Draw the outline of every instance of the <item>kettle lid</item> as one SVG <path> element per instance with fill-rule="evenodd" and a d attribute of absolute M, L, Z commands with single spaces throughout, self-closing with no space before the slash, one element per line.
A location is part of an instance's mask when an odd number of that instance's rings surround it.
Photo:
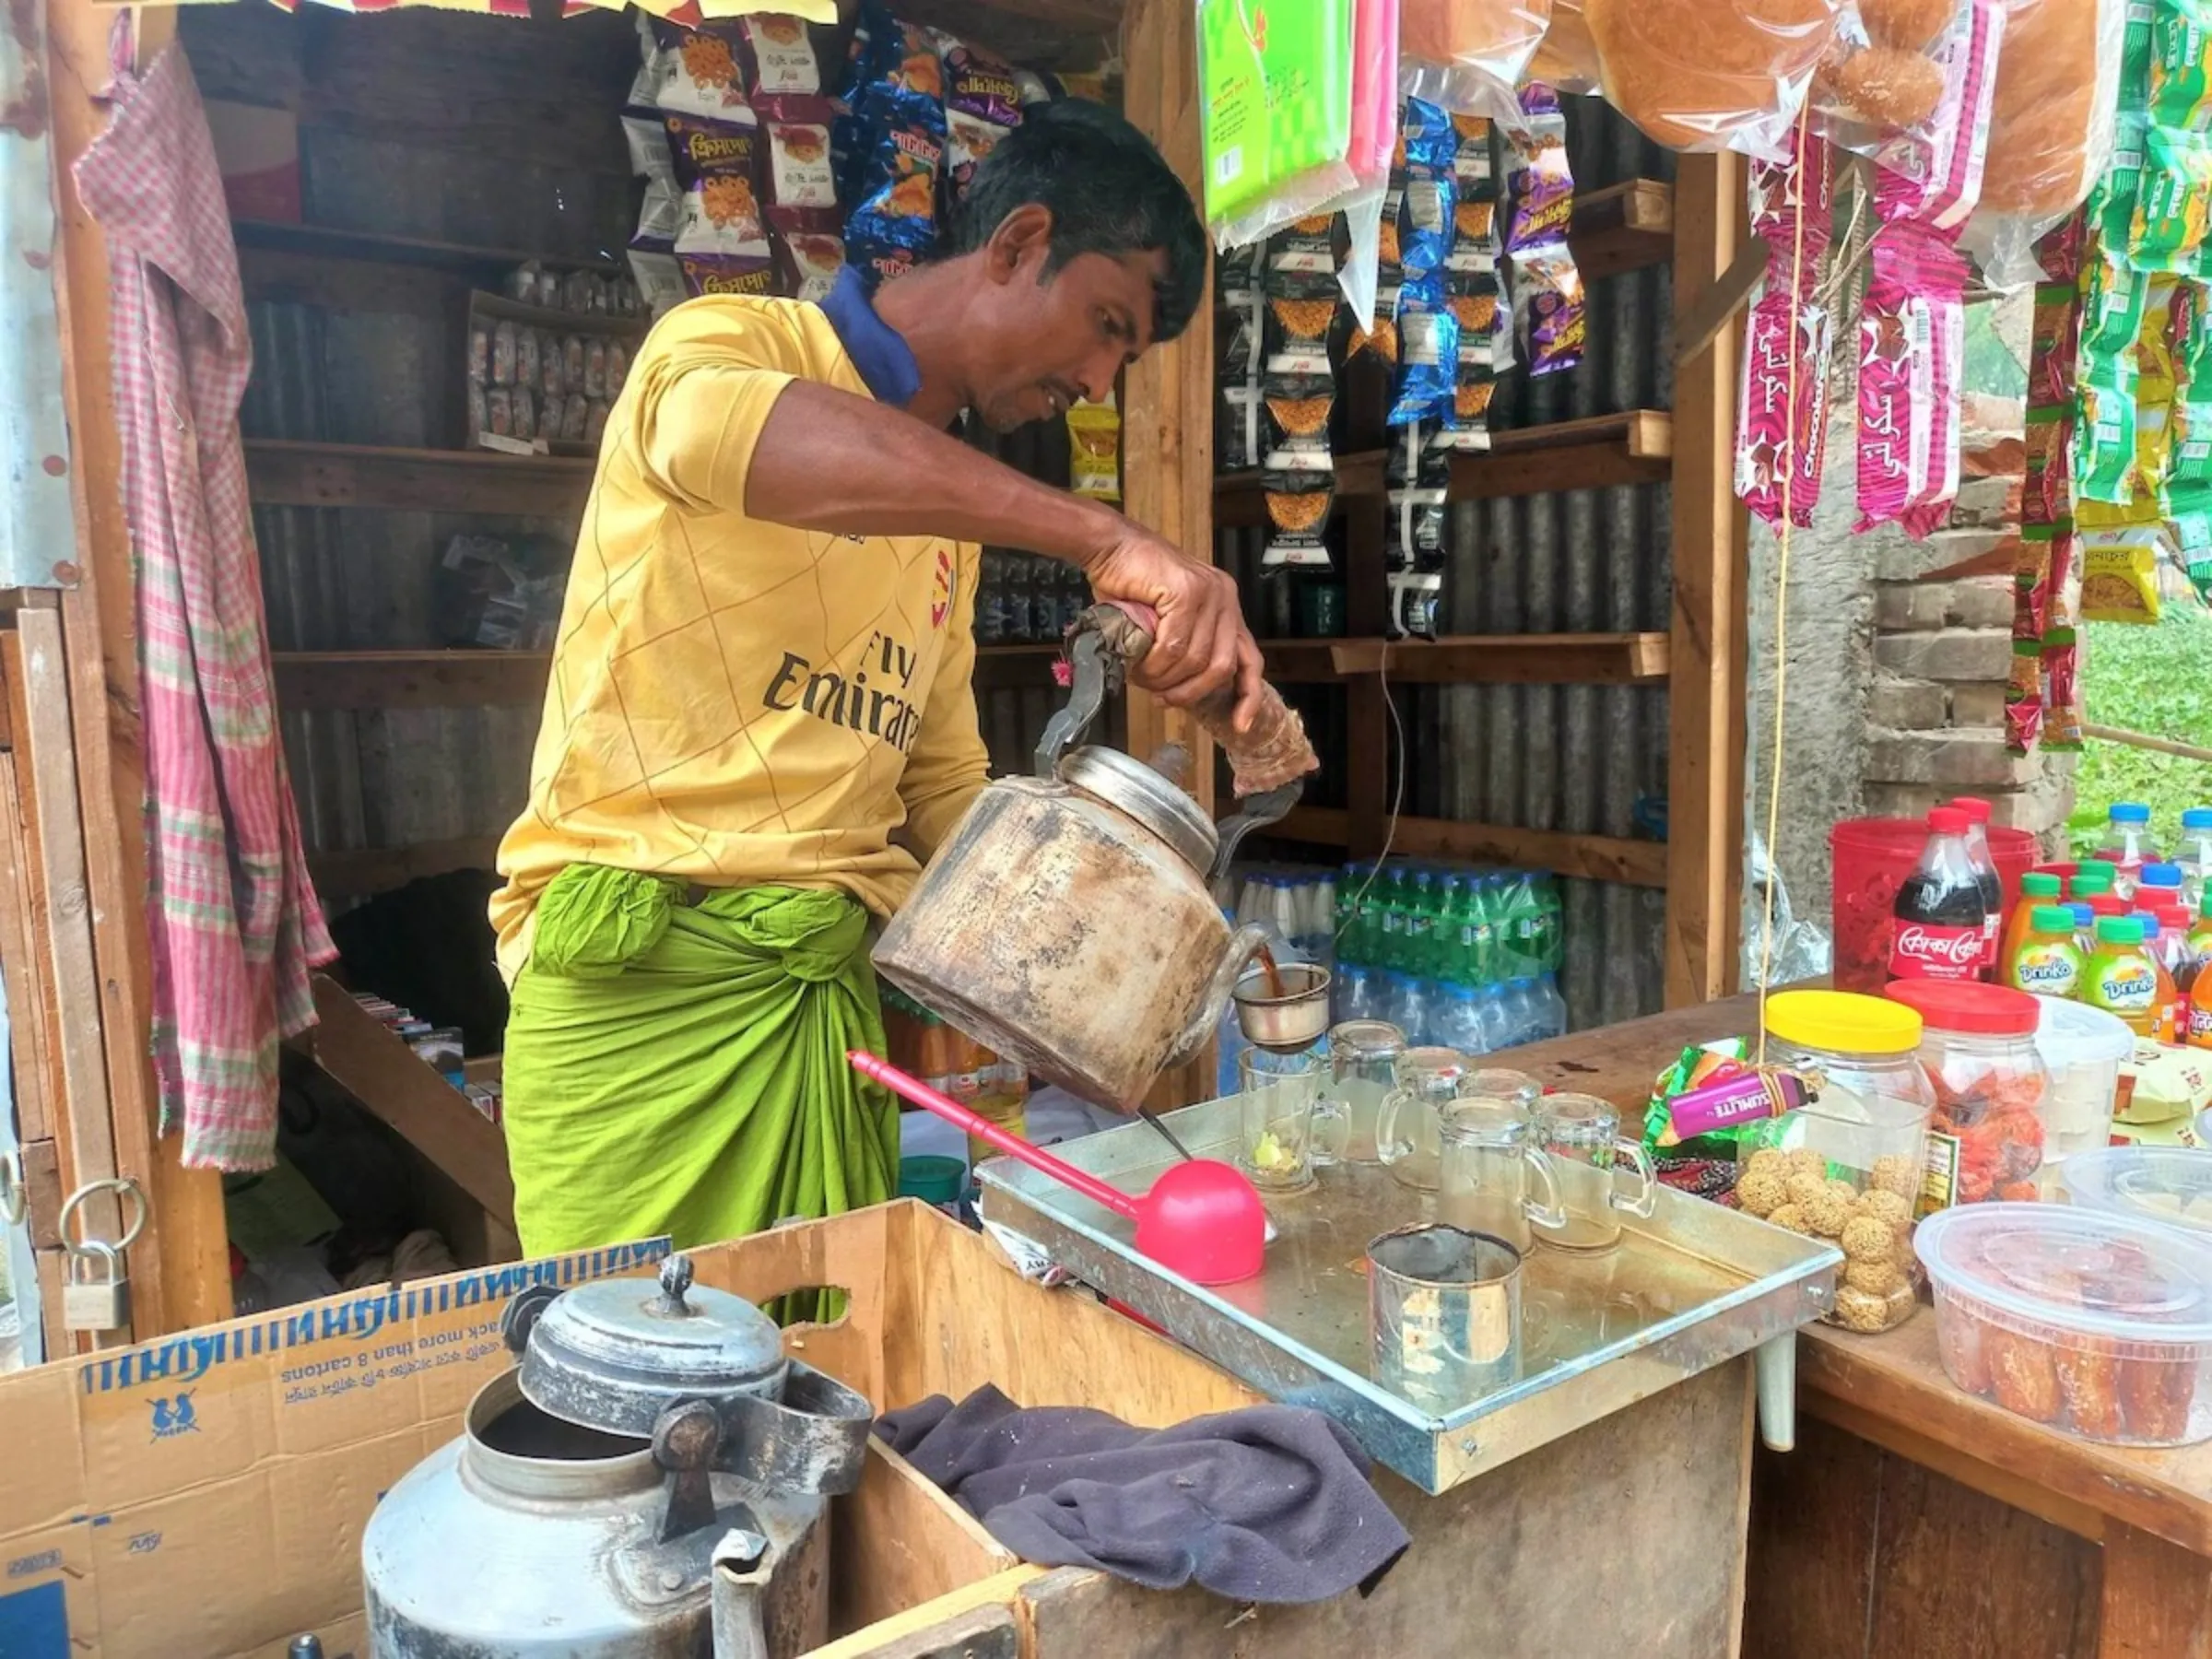
<path fill-rule="evenodd" d="M 520 1388 L 531 1404 L 563 1420 L 616 1434 L 646 1438 L 668 1406 L 700 1399 L 718 1405 L 735 1396 L 782 1397 L 787 1368 L 779 1330 L 766 1313 L 738 1296 L 693 1283 L 689 1258 L 674 1253 L 662 1264 L 657 1284 L 632 1277 L 604 1278 L 554 1293 L 548 1286 L 515 1298 L 504 1318 L 507 1344 L 521 1352 Z"/>
<path fill-rule="evenodd" d="M 1057 765 L 1061 782 L 1117 809 L 1168 843 L 1195 870 L 1206 873 L 1213 864 L 1218 842 L 1215 825 L 1194 798 L 1151 767 L 1115 749 L 1088 745 L 1067 755 Z"/>

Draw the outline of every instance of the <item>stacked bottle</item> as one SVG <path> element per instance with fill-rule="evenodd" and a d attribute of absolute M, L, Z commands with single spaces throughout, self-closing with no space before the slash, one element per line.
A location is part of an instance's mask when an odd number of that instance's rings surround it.
<path fill-rule="evenodd" d="M 1563 960 L 1563 907 L 1550 874 L 1394 861 L 1347 865 L 1336 878 L 1334 894 L 1336 1019 L 1381 1018 L 1398 1026 L 1413 1044 L 1444 1046 L 1477 1055 L 1565 1033 L 1568 1012 L 1557 981 Z"/>

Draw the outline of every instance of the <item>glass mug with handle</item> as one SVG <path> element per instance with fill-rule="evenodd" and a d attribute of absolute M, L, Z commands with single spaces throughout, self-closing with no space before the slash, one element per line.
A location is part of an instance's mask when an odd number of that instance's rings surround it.
<path fill-rule="evenodd" d="M 1527 1075 L 1500 1068 L 1475 1068 L 1456 1051 L 1434 1047 L 1406 1050 L 1397 1062 L 1398 1088 L 1386 1100 L 1377 1123 L 1377 1153 L 1399 1182 L 1421 1191 L 1438 1191 L 1441 1151 L 1440 1117 L 1456 1100 L 1475 1098 L 1508 1100 L 1524 1115 L 1532 1112 L 1542 1092 L 1540 1084 Z"/>
<path fill-rule="evenodd" d="M 1397 1086 L 1400 1063 L 1407 1050 L 1405 1035 L 1396 1026 L 1379 1020 L 1356 1020 L 1338 1023 L 1328 1034 L 1333 1097 L 1347 1109 L 1345 1163 L 1369 1165 L 1378 1163 L 1377 1129 L 1382 1107 Z"/>
<path fill-rule="evenodd" d="M 1651 1218 L 1656 1206 L 1657 1182 L 1650 1156 L 1641 1144 L 1619 1135 L 1619 1112 L 1607 1101 L 1585 1094 L 1560 1094 L 1543 1098 L 1537 1110 L 1537 1137 L 1553 1165 L 1566 1214 L 1563 1227 L 1538 1227 L 1543 1242 L 1569 1251 L 1595 1254 L 1618 1246 L 1623 1232 L 1622 1215 Z M 1624 1167 L 1635 1174 L 1634 1191 L 1623 1193 L 1620 1178 Z"/>
<path fill-rule="evenodd" d="M 1553 1161 L 1537 1143 L 1537 1125 L 1519 1102 L 1494 1097 L 1463 1097 L 1446 1107 L 1440 1116 L 1441 1160 L 1436 1211 L 1440 1222 L 1501 1239 L 1524 1255 L 1534 1249 L 1536 1227 L 1561 1229 L 1568 1221 Z"/>
<path fill-rule="evenodd" d="M 1313 1187 L 1316 1169 L 1338 1162 L 1344 1154 L 1347 1116 L 1345 1106 L 1323 1096 L 1328 1064 L 1312 1051 L 1285 1054 L 1254 1048 L 1239 1054 L 1241 1094 L 1238 1163 L 1263 1194 L 1296 1194 Z"/>

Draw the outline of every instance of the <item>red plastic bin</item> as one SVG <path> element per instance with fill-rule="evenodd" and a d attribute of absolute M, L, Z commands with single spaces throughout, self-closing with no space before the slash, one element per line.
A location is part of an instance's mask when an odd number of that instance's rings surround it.
<path fill-rule="evenodd" d="M 1861 818 L 1839 821 L 1831 830 L 1833 923 L 1835 936 L 1833 980 L 1836 988 L 1878 995 L 1888 982 L 1896 896 L 1926 846 L 1929 831 L 1924 818 Z M 2033 868 L 2040 855 L 2035 837 L 2027 831 L 1991 826 L 1987 831 L 2008 907 L 2018 900 L 2020 877 Z"/>

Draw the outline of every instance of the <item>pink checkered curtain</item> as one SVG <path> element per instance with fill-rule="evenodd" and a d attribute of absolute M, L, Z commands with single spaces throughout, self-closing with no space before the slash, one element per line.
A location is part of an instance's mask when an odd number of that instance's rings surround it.
<path fill-rule="evenodd" d="M 185 54 L 171 44 L 141 80 L 117 63 L 110 127 L 75 168 L 80 196 L 105 233 L 110 254 L 115 414 L 124 444 L 124 492 L 137 561 L 136 610 L 146 770 L 147 915 L 152 943 L 153 1048 L 163 1133 L 181 1129 L 185 1165 L 251 1171 L 274 1162 L 279 1041 L 314 1022 L 309 970 L 335 956 L 308 874 L 276 719 L 238 412 L 252 364 L 243 296 L 209 127 Z"/>

